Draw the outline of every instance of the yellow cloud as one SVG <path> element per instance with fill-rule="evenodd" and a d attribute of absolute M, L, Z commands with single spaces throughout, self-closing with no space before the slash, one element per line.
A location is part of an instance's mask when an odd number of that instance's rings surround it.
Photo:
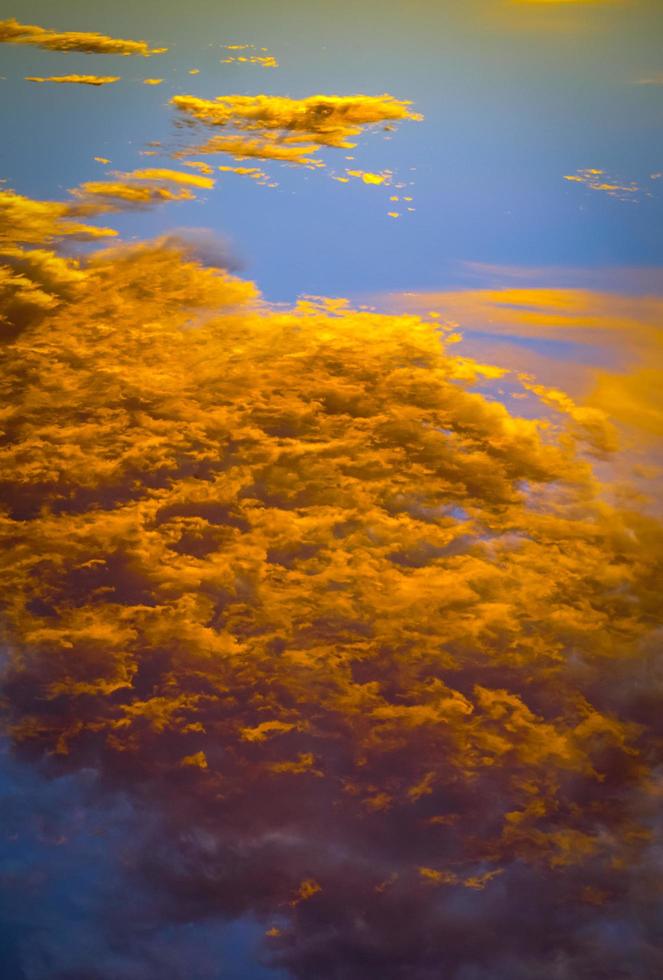
<path fill-rule="evenodd" d="M 322 161 L 310 155 L 319 148 L 313 144 L 307 144 L 282 142 L 279 138 L 273 135 L 264 135 L 258 138 L 236 135 L 231 136 L 213 136 L 203 144 L 179 151 L 174 154 L 175 158 L 182 159 L 193 154 L 212 154 L 221 153 L 230 155 L 238 160 L 251 159 L 272 160 L 284 163 L 292 163 L 315 168 L 323 166 Z"/>
<path fill-rule="evenodd" d="M 189 167 L 189 168 L 198 170 L 201 174 L 209 175 L 214 173 L 214 168 L 210 165 L 202 161 L 183 161 L 183 165 Z"/>
<path fill-rule="evenodd" d="M 18 194 L 10 190 L 0 189 L 0 243 L 14 244 L 18 243 L 41 244 L 67 237 L 84 240 L 90 240 L 117 235 L 115 230 L 84 225 L 70 219 L 74 216 L 70 204 L 52 201 L 37 201 Z"/>
<path fill-rule="evenodd" d="M 346 169 L 346 173 L 350 176 L 359 178 L 365 183 L 371 185 L 380 185 L 388 182 L 391 176 L 391 172 L 375 173 L 359 170 L 352 170 Z"/>
<path fill-rule="evenodd" d="M 147 56 L 165 52 L 167 48 L 152 48 L 144 41 L 139 41 L 113 38 L 93 32 L 61 32 L 33 25 L 21 24 L 14 17 L 0 22 L 0 43 L 31 45 L 54 51 L 122 55 L 138 55 Z"/>
<path fill-rule="evenodd" d="M 663 318 L 663 297 L 654 295 L 633 295 L 582 289 L 517 287 L 513 288 L 450 291 L 437 293 L 408 294 L 390 299 L 390 303 L 408 309 L 425 311 L 436 310 L 452 324 L 468 331 L 478 331 L 481 339 L 474 344 L 470 337 L 469 350 L 488 348 L 487 333 L 508 341 L 490 345 L 490 355 L 516 371 L 535 372 L 553 382 L 551 392 L 563 384 L 575 390 L 576 396 L 590 410 L 586 420 L 597 419 L 591 413 L 597 409 L 607 418 L 655 435 L 659 408 L 658 401 L 659 384 L 653 382 L 663 353 L 660 325 Z M 579 365 L 568 355 L 556 362 L 554 353 L 538 354 L 531 345 L 518 347 L 519 340 L 538 340 L 577 344 L 583 356 Z M 560 396 L 551 394 L 546 400 L 551 406 Z M 648 384 L 641 384 L 645 367 L 648 373 Z M 566 405 L 570 415 L 577 411 Z M 602 438 L 613 439 L 607 431 Z"/>
<path fill-rule="evenodd" d="M 593 190 L 605 192 L 610 196 L 623 200 L 634 199 L 631 195 L 636 195 L 641 191 L 641 187 L 635 182 L 623 183 L 607 176 L 604 170 L 592 168 L 579 169 L 574 175 L 565 175 L 564 179 L 570 182 L 579 183 Z"/>
<path fill-rule="evenodd" d="M 460 355 L 441 317 L 359 311 L 343 300 L 307 298 L 293 308 L 269 307 L 252 283 L 199 264 L 175 237 L 93 252 L 76 261 L 62 258 L 48 245 L 71 218 L 67 204 L 14 198 L 0 216 L 4 256 L 0 284 L 4 360 L 0 452 L 0 598 L 7 648 L 3 695 L 4 726 L 14 746 L 68 770 L 95 765 L 107 782 L 130 794 L 149 783 L 150 805 L 167 817 L 166 843 L 154 833 L 165 895 L 181 900 L 183 882 L 210 913 L 222 902 L 278 926 L 269 943 L 287 948 L 311 976 L 311 935 L 335 970 L 339 955 L 328 922 L 371 922 L 370 947 L 392 950 L 394 910 L 407 909 L 408 963 L 426 946 L 437 965 L 449 948 L 449 910 L 458 908 L 458 891 L 493 921 L 504 903 L 511 922 L 519 882 L 580 914 L 591 895 L 626 891 L 647 862 L 647 814 L 658 810 L 655 774 L 660 764 L 655 656 L 659 631 L 663 530 L 632 495 L 627 500 L 583 451 L 596 442 L 598 417 L 557 389 L 523 378 L 533 408 L 526 418 L 504 405 L 505 369 Z M 525 330 L 553 329 L 555 315 L 579 328 L 587 309 L 573 312 L 573 296 L 510 293 Z M 173 839 L 186 841 L 192 861 L 168 864 Z M 620 332 L 628 308 L 617 303 L 609 331 Z M 485 303 L 508 317 L 502 292 Z"/>
<path fill-rule="evenodd" d="M 278 61 L 274 56 L 268 55 L 250 55 L 248 56 L 232 56 L 220 60 L 220 64 L 255 64 L 267 68 L 274 68 L 278 67 Z"/>
<path fill-rule="evenodd" d="M 82 84 L 94 86 L 100 86 L 114 83 L 120 80 L 120 76 L 106 76 L 86 75 L 70 74 L 72 75 L 42 77 L 38 76 L 26 76 L 26 80 L 37 83 L 59 83 Z"/>
<path fill-rule="evenodd" d="M 264 47 L 258 48 L 252 44 L 231 44 L 223 46 L 227 52 L 246 51 L 261 52 L 257 54 L 238 55 L 232 54 L 220 61 L 221 64 L 256 64 L 262 67 L 269 68 L 273 68 L 278 67 L 278 62 L 276 58 L 268 53 L 268 49 Z"/>
<path fill-rule="evenodd" d="M 260 168 L 256 167 L 222 165 L 217 168 L 221 172 L 229 172 L 241 176 L 245 176 L 251 179 L 259 181 L 261 183 L 267 183 L 269 180 L 269 175 Z"/>
<path fill-rule="evenodd" d="M 145 168 L 118 175 L 131 180 L 164 181 L 201 188 L 210 189 L 214 187 L 215 180 L 207 176 L 200 176 L 167 168 Z"/>
<path fill-rule="evenodd" d="M 170 100 L 176 109 L 191 120 L 214 129 L 221 128 L 230 131 L 228 136 L 212 138 L 195 152 L 230 152 L 237 156 L 260 156 L 306 164 L 316 163 L 309 154 L 317 152 L 322 146 L 344 148 L 353 147 L 352 138 L 360 134 L 364 128 L 380 122 L 403 120 L 421 120 L 421 116 L 411 110 L 410 103 L 386 95 L 380 96 L 315 96 L 297 99 L 266 95 L 248 96 L 234 95 L 208 100 L 188 95 L 176 95 Z"/>
<path fill-rule="evenodd" d="M 193 200 L 195 195 L 186 189 L 172 190 L 155 184 L 148 186 L 128 181 L 88 181 L 73 189 L 70 193 L 81 202 L 70 206 L 70 213 L 83 216 L 124 209 L 130 206 L 143 206 L 170 201 Z"/>

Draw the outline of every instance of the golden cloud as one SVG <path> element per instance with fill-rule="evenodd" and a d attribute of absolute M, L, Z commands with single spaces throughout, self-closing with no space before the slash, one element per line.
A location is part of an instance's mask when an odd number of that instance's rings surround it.
<path fill-rule="evenodd" d="M 276 58 L 268 53 L 268 49 L 264 47 L 258 48 L 252 44 L 235 44 L 223 46 L 227 52 L 235 52 L 239 51 L 250 52 L 255 52 L 259 51 L 261 53 L 250 53 L 239 55 L 233 53 L 219 62 L 222 64 L 255 64 L 267 68 L 273 68 L 278 67 L 278 62 Z"/>
<path fill-rule="evenodd" d="M 255 64 L 267 68 L 275 68 L 279 66 L 277 59 L 273 56 L 267 55 L 249 55 L 247 56 L 232 56 L 220 60 L 220 64 Z"/>
<path fill-rule="evenodd" d="M 584 289 L 519 286 L 494 289 L 475 289 L 405 294 L 389 298 L 390 305 L 414 311 L 431 311 L 470 334 L 470 349 L 489 349 L 493 358 L 516 371 L 537 373 L 553 383 L 553 391 L 561 385 L 571 386 L 589 411 L 599 410 L 604 417 L 645 435 L 656 435 L 660 426 L 661 359 L 663 352 L 660 324 L 663 318 L 663 297 L 650 290 L 643 295 Z M 522 341 L 542 340 L 575 345 L 582 356 L 580 364 L 567 356 L 556 360 L 554 352 L 537 352 L 536 347 L 522 345 Z M 498 343 L 489 343 L 486 335 L 493 335 Z M 471 333 L 477 332 L 479 339 L 473 344 Z M 554 394 L 547 402 L 551 404 L 558 398 Z"/>
<path fill-rule="evenodd" d="M 50 243 L 55 240 L 67 237 L 83 240 L 91 240 L 117 235 L 114 230 L 81 224 L 71 219 L 73 215 L 71 205 L 63 202 L 34 200 L 5 189 L 0 189 L 0 245 L 21 243 L 34 244 Z"/>
<path fill-rule="evenodd" d="M 39 76 L 26 76 L 26 80 L 37 83 L 83 84 L 94 86 L 100 86 L 114 83 L 120 80 L 120 76 L 107 76 L 85 75 L 72 74 L 61 76 L 49 76 L 45 77 Z"/>
<path fill-rule="evenodd" d="M 546 957 L 512 914 L 524 902 L 544 932 L 559 903 L 574 912 L 565 940 L 576 975 L 590 974 L 576 947 L 601 902 L 618 904 L 646 863 L 660 745 L 656 685 L 623 682 L 649 673 L 660 619 L 662 527 L 600 480 L 580 450 L 596 442 L 595 421 L 566 396 L 523 379 L 529 396 L 555 402 L 557 422 L 545 411 L 528 419 L 509 412 L 497 397 L 506 371 L 453 353 L 452 334 L 432 317 L 358 312 L 342 301 L 307 299 L 288 311 L 268 308 L 252 284 L 196 262 L 173 238 L 102 251 L 71 265 L 42 244 L 25 256 L 7 223 L 14 285 L 2 313 L 9 324 L 17 290 L 34 291 L 6 343 L 0 456 L 2 604 L 10 661 L 3 681 L 9 733 L 17 749 L 67 769 L 96 765 L 110 784 L 149 800 L 162 812 L 163 826 L 146 852 L 143 870 L 181 917 L 252 914 L 265 923 L 272 957 L 299 976 L 378 975 L 385 961 L 423 975 L 441 962 L 472 963 L 467 930 L 451 913 L 462 904 L 473 923 L 499 923 L 485 953 L 498 960 L 504 935 L 524 957 Z M 40 226 L 48 243 L 64 213 L 34 201 L 21 204 L 34 246 Z"/>
<path fill-rule="evenodd" d="M 188 95 L 176 95 L 170 101 L 180 113 L 191 121 L 216 129 L 221 128 L 229 131 L 227 136 L 214 136 L 195 152 L 228 152 L 238 156 L 259 156 L 310 165 L 319 163 L 310 156 L 324 147 L 351 148 L 357 145 L 350 141 L 369 126 L 388 121 L 421 120 L 422 116 L 410 110 L 411 103 L 386 95 L 379 96 L 313 96 L 302 99 L 265 95 L 250 96 L 234 95 L 208 100 Z"/>
<path fill-rule="evenodd" d="M 120 55 L 136 55 L 147 56 L 165 52 L 167 48 L 152 48 L 144 41 L 139 41 L 113 38 L 94 32 L 61 32 L 34 25 L 21 24 L 14 17 L 0 22 L 0 43 L 31 45 L 54 51 Z"/>
<path fill-rule="evenodd" d="M 592 190 L 604 192 L 610 196 L 623 200 L 634 200 L 633 195 L 637 195 L 641 191 L 641 187 L 634 181 L 624 183 L 608 176 L 604 170 L 593 168 L 579 169 L 574 175 L 565 175 L 564 179 L 568 181 L 582 184 Z"/>

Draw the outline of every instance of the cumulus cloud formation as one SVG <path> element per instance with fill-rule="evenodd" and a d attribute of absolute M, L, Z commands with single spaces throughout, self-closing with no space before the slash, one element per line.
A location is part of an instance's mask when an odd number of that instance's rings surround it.
<path fill-rule="evenodd" d="M 189 95 L 175 95 L 170 102 L 186 120 L 217 130 L 224 130 L 223 135 L 214 135 L 193 153 L 227 152 L 239 157 L 258 157 L 281 160 L 306 165 L 321 165 L 320 161 L 311 156 L 323 147 L 352 148 L 356 145 L 352 140 L 366 128 L 380 123 L 404 120 L 421 120 L 422 116 L 412 111 L 410 103 L 385 94 L 381 96 L 333 96 L 319 95 L 298 99 L 269 95 L 246 96 L 242 95 L 220 96 L 211 100 Z"/>
<path fill-rule="evenodd" d="M 73 74 L 61 76 L 26 76 L 26 80 L 37 83 L 83 84 L 87 85 L 98 86 L 115 83 L 120 80 L 120 76 L 106 76 L 86 75 Z"/>
<path fill-rule="evenodd" d="M 150 48 L 147 42 L 109 37 L 95 32 L 57 31 L 34 25 L 21 24 L 14 17 L 0 22 L 0 43 L 31 45 L 53 51 L 121 55 L 125 56 L 134 55 L 148 56 L 165 52 L 167 48 Z"/>
<path fill-rule="evenodd" d="M 2 690 L 14 752 L 64 773 L 94 768 L 109 792 L 122 792 L 154 813 L 132 886 L 158 898 L 164 923 L 251 918 L 263 924 L 265 958 L 295 977 L 465 980 L 657 976 L 663 967 L 655 908 L 661 736 L 661 680 L 655 657 L 660 634 L 661 526 L 631 500 L 626 503 L 594 474 L 583 449 L 597 434 L 572 399 L 522 380 L 545 404 L 529 418 L 507 410 L 497 396 L 506 371 L 454 353 L 453 336 L 432 317 L 357 312 L 342 300 L 308 299 L 289 311 L 268 308 L 251 283 L 199 262 L 191 249 L 172 238 L 100 251 L 64 269 L 48 245 L 61 214 L 43 216 L 36 201 L 30 236 L 12 241 L 11 221 L 1 218 L 7 249 L 35 248 L 8 272 L 40 290 L 49 273 L 63 284 L 54 303 L 15 324 L 4 345 L 1 476 L 2 602 L 9 654 Z M 91 957 L 87 975 L 114 980 Z"/>

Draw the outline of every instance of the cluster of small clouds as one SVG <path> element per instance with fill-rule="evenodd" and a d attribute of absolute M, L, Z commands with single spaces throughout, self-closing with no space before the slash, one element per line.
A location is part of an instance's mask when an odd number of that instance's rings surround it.
<path fill-rule="evenodd" d="M 228 56 L 220 60 L 220 64 L 248 64 L 257 65 L 266 68 L 274 68 L 278 67 L 278 62 L 276 58 L 268 53 L 268 49 L 264 47 L 258 49 L 255 45 L 249 44 L 231 44 L 223 46 L 228 53 Z M 238 54 L 234 52 L 247 52 L 242 54 Z M 257 51 L 261 53 L 250 53 Z"/>
<path fill-rule="evenodd" d="M 325 164 L 316 154 L 324 147 L 352 149 L 357 145 L 350 140 L 380 123 L 389 130 L 396 121 L 422 119 L 409 103 L 385 94 L 381 96 L 355 95 L 351 96 L 321 95 L 298 99 L 269 95 L 229 95 L 206 99 L 178 93 L 169 100 L 186 122 L 207 128 L 214 134 L 201 145 L 188 146 L 173 154 L 179 158 L 215 153 L 228 154 L 240 162 L 251 158 L 303 166 L 313 169 L 324 169 Z M 168 50 L 149 47 L 146 42 L 111 38 L 97 33 L 57 32 L 11 20 L 0 21 L 0 42 L 35 45 L 59 51 L 81 51 L 100 54 L 150 55 Z M 264 49 L 250 44 L 230 44 L 224 46 L 228 56 L 221 63 L 248 63 L 277 68 L 277 60 Z M 32 83 L 75 84 L 99 87 L 120 82 L 120 76 L 70 73 L 65 75 L 25 76 Z M 355 176 L 367 183 L 378 184 L 387 182 L 392 173 L 376 174 L 358 170 L 347 170 L 348 177 L 335 178 L 344 182 Z M 232 170 L 270 188 L 279 185 L 256 168 L 236 166 Z M 150 77 L 142 80 L 143 85 L 156 86 L 163 84 L 164 78 Z M 189 75 L 199 75 L 199 69 L 191 68 Z M 392 218 L 401 215 L 391 210 Z"/>
<path fill-rule="evenodd" d="M 367 185 L 391 188 L 394 175 L 391 170 L 385 170 L 378 173 L 356 169 L 346 168 L 343 176 L 333 174 L 331 179 L 344 184 L 348 184 L 352 178 L 357 179 Z M 392 208 L 387 213 L 390 218 L 401 218 L 401 212 L 393 209 L 394 205 L 399 204 L 409 212 L 414 212 L 415 208 L 412 205 L 413 199 L 412 195 L 404 195 L 390 194 L 389 203 Z M 400 181 L 393 188 L 400 190 L 407 189 L 407 183 Z M 353 159 L 349 157 L 345 159 Z"/>
<path fill-rule="evenodd" d="M 184 118 L 186 125 L 207 128 L 212 134 L 205 142 L 187 146 L 175 152 L 175 158 L 184 159 L 190 155 L 219 154 L 231 155 L 239 162 L 251 159 L 295 165 L 325 171 L 326 165 L 318 154 L 323 148 L 354 149 L 357 145 L 354 139 L 366 131 L 380 125 L 391 131 L 394 122 L 405 120 L 421 121 L 421 115 L 413 111 L 411 103 L 386 95 L 376 96 L 357 95 L 349 96 L 321 95 L 298 99 L 269 95 L 245 96 L 237 95 L 221 96 L 212 100 L 186 95 L 175 95 L 170 102 Z M 390 185 L 394 174 L 389 170 L 375 172 L 348 167 L 341 176 L 331 171 L 331 178 L 341 183 L 357 179 L 368 185 Z M 236 166 L 218 168 L 247 176 L 270 188 L 278 185 L 272 180 L 258 168 Z M 400 217 L 399 213 L 391 211 L 389 216 Z M 396 187 L 402 188 L 407 185 L 400 183 Z"/>
<path fill-rule="evenodd" d="M 608 176 L 603 169 L 591 168 L 584 168 L 571 175 L 564 175 L 564 179 L 570 182 L 580 183 L 592 190 L 603 192 L 610 196 L 623 200 L 632 200 L 642 189 L 636 181 L 620 182 Z"/>
<path fill-rule="evenodd" d="M 571 174 L 563 175 L 566 181 L 581 184 L 591 190 L 602 192 L 609 196 L 622 201 L 638 202 L 644 197 L 652 197 L 653 195 L 646 183 L 639 183 L 635 180 L 625 181 L 608 175 L 605 170 L 598 168 L 582 168 Z M 657 181 L 663 176 L 660 172 L 649 173 L 649 181 Z"/>
<path fill-rule="evenodd" d="M 194 246 L 173 237 L 65 259 L 52 246 L 62 235 L 93 236 L 77 219 L 163 185 L 173 194 L 207 187 L 210 175 L 151 168 L 80 186 L 68 202 L 37 202 L 5 191 L 0 197 L 1 303 L 4 354 L 1 477 L 2 607 L 10 659 L 2 683 L 9 735 L 16 750 L 64 773 L 96 768 L 103 785 L 155 813 L 132 883 L 133 894 L 157 895 L 162 923 L 251 917 L 264 925 L 266 957 L 298 978 L 504 978 L 604 976 L 656 976 L 663 964 L 654 936 L 662 690 L 655 663 L 660 614 L 662 528 L 631 498 L 625 501 L 598 479 L 584 450 L 606 458 L 615 450 L 610 420 L 523 376 L 523 387 L 542 407 L 529 419 L 510 412 L 496 396 L 506 371 L 452 352 L 453 331 L 434 317 L 353 310 L 344 300 L 309 299 L 288 310 L 267 307 L 253 284 L 197 259 Z M 341 142 L 359 122 L 332 120 L 326 137 Z M 628 939 L 619 949 L 605 940 L 612 930 Z M 88 975 L 111 980 L 91 959 Z M 308 121 L 291 132 L 318 134 Z"/>

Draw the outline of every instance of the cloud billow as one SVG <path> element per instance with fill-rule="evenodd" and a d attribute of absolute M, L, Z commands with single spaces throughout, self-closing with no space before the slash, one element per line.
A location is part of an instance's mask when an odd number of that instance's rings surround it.
<path fill-rule="evenodd" d="M 104 792 L 121 794 L 152 813 L 148 840 L 133 863 L 132 888 L 158 902 L 163 923 L 258 920 L 265 930 L 263 957 L 297 978 L 404 978 L 655 977 L 662 966 L 654 911 L 661 687 L 654 666 L 659 624 L 660 523 L 601 483 L 589 464 L 575 405 L 541 390 L 541 414 L 528 419 L 509 412 L 496 397 L 506 371 L 454 354 L 444 331 L 430 318 L 356 311 L 340 300 L 305 300 L 289 311 L 269 308 L 251 283 L 198 261 L 195 250 L 173 237 L 94 252 L 84 260 L 61 259 L 51 244 L 78 215 L 59 204 L 11 196 L 7 215 L 21 217 L 17 242 L 7 220 L 3 248 L 14 256 L 5 271 L 2 477 L 3 619 L 11 655 L 2 681 L 8 734 L 18 759 L 43 761 L 54 774 L 97 770 Z M 18 289 L 44 299 L 14 319 Z M 161 174 L 117 176 L 133 185 L 166 178 Z"/>

